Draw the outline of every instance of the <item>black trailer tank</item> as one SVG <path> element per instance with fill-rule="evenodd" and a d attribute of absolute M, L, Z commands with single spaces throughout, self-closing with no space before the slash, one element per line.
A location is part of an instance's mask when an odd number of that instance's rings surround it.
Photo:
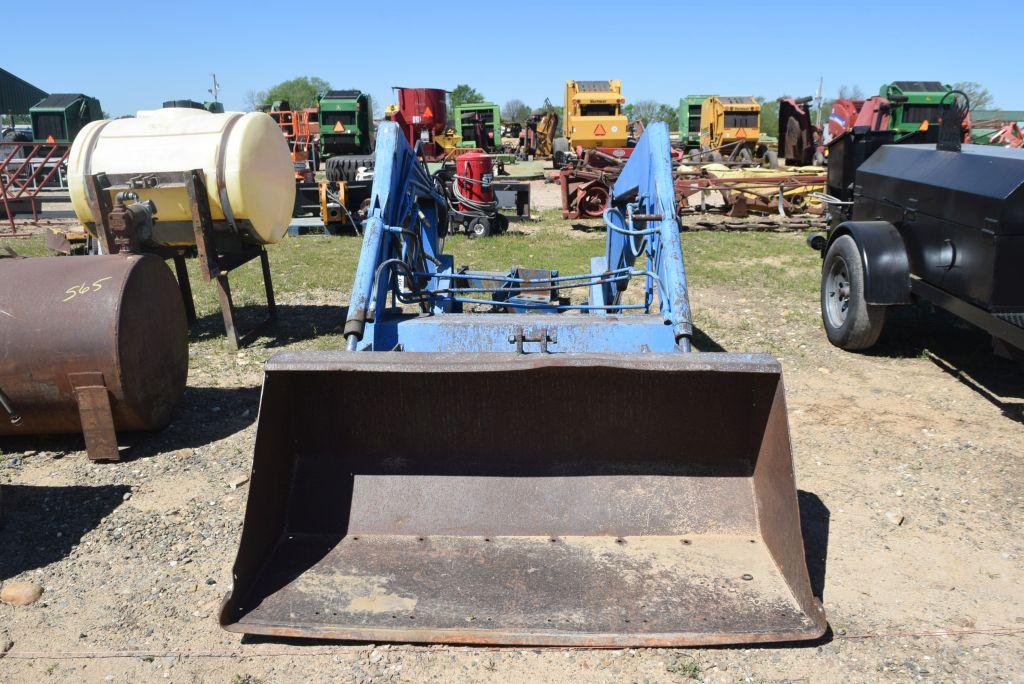
<path fill-rule="evenodd" d="M 886 221 L 896 227 L 904 241 L 911 274 L 951 295 L 968 301 L 1000 317 L 1024 323 L 1024 151 L 965 144 L 959 152 L 936 149 L 935 145 L 884 145 L 873 154 L 857 169 L 852 220 L 857 221 Z"/>

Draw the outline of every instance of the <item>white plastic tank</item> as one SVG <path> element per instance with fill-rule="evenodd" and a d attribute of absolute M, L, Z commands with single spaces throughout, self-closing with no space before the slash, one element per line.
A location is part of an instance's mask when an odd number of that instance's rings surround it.
<path fill-rule="evenodd" d="M 84 176 L 92 174 L 137 174 L 186 171 L 200 168 L 204 171 L 212 216 L 215 221 L 226 220 L 222 194 L 236 222 L 250 224 L 249 238 L 264 243 L 277 243 L 287 230 L 295 205 L 295 177 L 290 152 L 281 130 L 270 116 L 260 112 L 215 114 L 199 109 L 168 108 L 150 111 L 139 111 L 136 117 L 91 122 L 78 134 L 71 148 L 68 165 L 69 192 L 77 218 L 84 223 L 94 223 L 84 190 Z M 193 243 L 189 231 L 171 230 L 173 222 L 191 222 L 189 203 L 185 189 L 137 190 L 140 200 L 153 199 L 157 210 L 153 242 L 174 246 Z M 161 232 L 160 223 L 167 224 L 167 230 Z"/>

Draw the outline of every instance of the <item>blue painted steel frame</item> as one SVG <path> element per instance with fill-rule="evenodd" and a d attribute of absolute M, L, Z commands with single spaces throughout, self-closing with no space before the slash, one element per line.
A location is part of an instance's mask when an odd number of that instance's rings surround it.
<path fill-rule="evenodd" d="M 613 187 L 613 207 L 606 212 L 607 237 L 605 255 L 592 258 L 591 273 L 555 277 L 541 284 L 565 290 L 572 286 L 588 288 L 590 301 L 583 305 L 542 302 L 522 308 L 523 300 L 517 300 L 517 313 L 462 313 L 464 304 L 496 304 L 490 297 L 497 291 L 514 295 L 527 286 L 510 275 L 454 272 L 452 256 L 440 253 L 441 239 L 447 232 L 447 202 L 428 173 L 418 150 L 411 149 L 394 123 L 384 123 L 378 133 L 374 184 L 345 331 L 348 349 L 485 352 L 513 351 L 516 335 L 529 339 L 549 338 L 548 352 L 639 352 L 690 351 L 691 322 L 684 265 L 675 208 L 668 129 L 666 124 L 653 124 L 645 132 Z M 626 304 L 621 299 L 631 279 L 644 281 L 644 304 Z M 417 304 L 424 313 L 414 316 L 386 306 L 391 293 L 392 303 Z M 641 253 L 647 257 L 648 270 L 637 270 L 636 262 Z M 524 347 L 527 351 L 539 349 L 539 342 L 528 342 Z M 642 314 L 623 314 L 627 309 L 642 309 Z"/>

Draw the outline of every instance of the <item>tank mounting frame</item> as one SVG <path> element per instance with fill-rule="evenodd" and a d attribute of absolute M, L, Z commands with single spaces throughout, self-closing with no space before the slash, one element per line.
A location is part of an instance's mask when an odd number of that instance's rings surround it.
<path fill-rule="evenodd" d="M 227 221 L 215 222 L 210 209 L 204 173 L 200 168 L 181 172 L 166 172 L 143 174 L 110 174 L 100 173 L 84 176 L 85 194 L 95 221 L 95 233 L 103 253 L 150 253 L 173 262 L 189 325 L 193 324 L 197 319 L 185 258 L 195 252 L 204 280 L 215 285 L 229 346 L 236 350 L 248 345 L 277 318 L 273 286 L 266 247 L 244 239 L 244 232 L 233 219 L 226 203 L 226 193 L 221 193 L 228 217 Z M 123 219 L 124 205 L 116 206 L 112 196 L 141 189 L 167 189 L 176 187 L 185 189 L 190 203 L 195 246 L 165 246 L 146 244 L 141 233 L 142 224 Z M 244 334 L 240 334 L 228 276 L 231 271 L 257 258 L 260 260 L 267 306 L 267 317 Z M 149 216 L 158 212 L 159 206 Z"/>

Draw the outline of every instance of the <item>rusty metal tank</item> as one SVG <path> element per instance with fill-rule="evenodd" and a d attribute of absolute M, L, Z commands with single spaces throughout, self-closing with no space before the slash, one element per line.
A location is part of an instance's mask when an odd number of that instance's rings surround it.
<path fill-rule="evenodd" d="M 399 101 L 399 110 L 407 121 L 419 128 L 430 128 L 435 134 L 443 132 L 447 122 L 446 93 L 443 89 L 425 88 L 397 88 Z"/>
<path fill-rule="evenodd" d="M 54 257 L 0 259 L 0 390 L 6 397 L 10 411 L 0 411 L 0 436 L 85 432 L 90 458 L 109 460 L 118 458 L 114 430 L 154 430 L 166 426 L 183 394 L 188 371 L 188 344 L 185 311 L 177 283 L 164 261 L 153 255 L 114 255 L 106 256 Z M 16 424 L 7 414 L 12 412 L 21 418 Z"/>
<path fill-rule="evenodd" d="M 398 110 L 391 118 L 398 123 L 408 143 L 414 147 L 418 142 L 422 144 L 428 157 L 436 155 L 440 149 L 434 142 L 434 137 L 443 133 L 447 124 L 446 91 L 441 89 L 427 88 L 413 88 L 397 87 L 398 101 Z"/>

